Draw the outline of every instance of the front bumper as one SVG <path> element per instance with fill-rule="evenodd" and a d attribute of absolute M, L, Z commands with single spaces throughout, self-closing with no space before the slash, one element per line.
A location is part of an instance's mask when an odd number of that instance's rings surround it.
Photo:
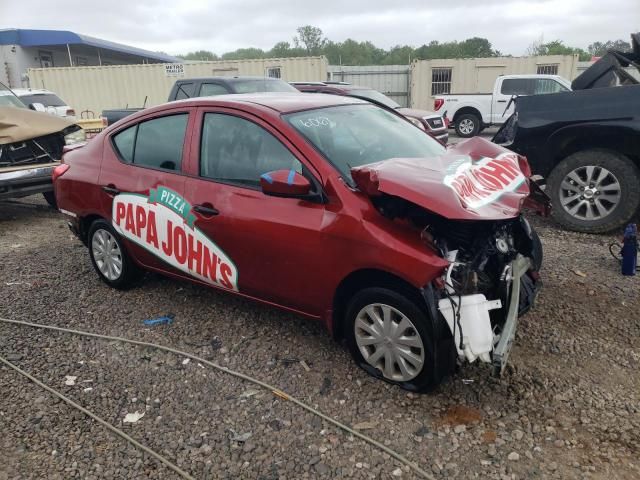
<path fill-rule="evenodd" d="M 16 198 L 49 191 L 53 191 L 52 178 L 53 169 L 61 163 L 55 162 L 44 165 L 32 165 L 8 169 L 9 168 L 0 169 L 0 200 L 11 198 Z"/>

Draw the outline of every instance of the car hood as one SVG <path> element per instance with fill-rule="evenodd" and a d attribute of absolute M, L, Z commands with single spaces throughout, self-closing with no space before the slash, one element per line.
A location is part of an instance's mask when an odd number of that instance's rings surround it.
<path fill-rule="evenodd" d="M 26 109 L 11 107 L 0 107 L 0 145 L 13 143 L 27 140 L 58 132 L 72 125 L 72 122 L 56 116 Z"/>
<path fill-rule="evenodd" d="M 402 115 L 408 117 L 416 118 L 420 118 L 436 116 L 441 116 L 436 113 L 432 111 L 430 111 L 408 108 L 402 107 L 395 110 Z"/>
<path fill-rule="evenodd" d="M 391 195 L 404 199 L 446 218 L 457 220 L 501 220 L 518 216 L 526 199 L 530 195 L 529 183 L 520 166 L 526 165 L 526 160 L 513 152 L 479 137 L 475 137 L 449 148 L 445 154 L 430 158 L 397 158 L 353 168 L 351 174 L 354 181 L 361 191 L 371 196 Z"/>

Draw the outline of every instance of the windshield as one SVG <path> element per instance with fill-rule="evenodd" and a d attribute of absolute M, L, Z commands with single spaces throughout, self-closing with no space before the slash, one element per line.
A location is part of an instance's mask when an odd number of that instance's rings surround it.
<path fill-rule="evenodd" d="M 283 80 L 265 79 L 253 79 L 249 80 L 241 80 L 233 82 L 233 87 L 236 93 L 240 94 L 245 93 L 268 92 L 297 92 L 299 91 Z"/>
<path fill-rule="evenodd" d="M 375 90 L 363 89 L 355 89 L 349 91 L 348 95 L 374 101 L 390 108 L 396 109 L 400 107 L 400 105 L 385 95 Z"/>
<path fill-rule="evenodd" d="M 29 94 L 20 96 L 20 100 L 27 105 L 34 103 L 40 103 L 47 107 L 55 107 L 66 106 L 66 103 L 54 94 Z"/>
<path fill-rule="evenodd" d="M 357 105 L 336 106 L 294 113 L 285 116 L 286 120 L 311 143 L 340 171 L 344 178 L 353 185 L 350 173 L 351 168 L 394 158 L 428 158 L 444 154 L 447 149 L 424 132 L 402 118 L 378 106 L 361 104 Z"/>
<path fill-rule="evenodd" d="M 26 108 L 26 106 L 15 96 L 11 90 L 6 87 L 0 82 L 0 107 L 7 107 Z"/>

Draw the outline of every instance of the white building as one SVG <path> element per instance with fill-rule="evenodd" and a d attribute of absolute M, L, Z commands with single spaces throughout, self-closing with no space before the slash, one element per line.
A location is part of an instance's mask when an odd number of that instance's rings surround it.
<path fill-rule="evenodd" d="M 29 68 L 38 68 L 140 64 L 153 63 L 173 63 L 181 60 L 163 53 L 153 52 L 68 31 L 56 30 L 0 29 L 0 81 L 10 87 L 16 88 L 30 86 L 34 88 L 42 87 L 38 85 L 29 85 L 25 75 Z"/>

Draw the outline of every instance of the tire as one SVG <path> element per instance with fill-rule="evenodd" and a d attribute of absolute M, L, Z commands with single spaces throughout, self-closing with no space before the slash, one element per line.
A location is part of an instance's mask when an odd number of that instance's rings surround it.
<path fill-rule="evenodd" d="M 92 264 L 102 281 L 114 288 L 123 290 L 129 288 L 133 283 L 137 277 L 139 272 L 137 266 L 133 263 L 125 249 L 121 239 L 109 223 L 103 220 L 96 220 L 92 224 L 89 230 L 87 243 Z M 100 257 L 99 252 L 101 248 L 109 248 L 113 254 Z M 114 261 L 114 257 L 119 258 L 120 262 Z"/>
<path fill-rule="evenodd" d="M 455 128 L 456 134 L 460 137 L 465 138 L 469 138 L 475 136 L 479 133 L 481 126 L 481 120 L 477 115 L 468 113 L 458 116 L 455 122 Z"/>
<path fill-rule="evenodd" d="M 605 233 L 619 228 L 632 220 L 640 205 L 640 171 L 626 156 L 611 151 L 594 149 L 577 152 L 567 157 L 556 166 L 547 179 L 546 193 L 550 196 L 553 204 L 552 216 L 562 226 L 570 230 L 589 233 Z M 603 180 L 598 177 L 607 173 Z M 615 191 L 619 192 L 617 196 L 611 193 Z M 577 210 L 573 211 L 579 203 Z"/>
<path fill-rule="evenodd" d="M 55 196 L 54 191 L 46 191 L 48 192 L 43 192 L 42 194 L 44 198 L 51 208 L 57 209 L 57 204 Z"/>
<path fill-rule="evenodd" d="M 392 290 L 384 288 L 366 288 L 357 293 L 349 302 L 344 319 L 345 337 L 352 356 L 357 365 L 374 377 L 399 386 L 404 389 L 416 392 L 422 392 L 431 390 L 439 384 L 444 376 L 439 370 L 436 355 L 436 334 L 424 310 L 406 296 Z M 402 339 L 408 339 L 415 344 L 418 338 L 422 345 L 422 349 L 415 347 L 408 350 L 416 356 L 424 359 L 421 368 L 414 368 L 408 361 L 404 360 L 405 369 L 409 370 L 411 375 L 406 378 L 398 378 L 404 375 L 399 363 L 403 361 L 397 356 L 389 370 L 399 377 L 395 378 L 385 373 L 386 355 L 381 360 L 381 365 L 375 366 L 368 362 L 363 355 L 363 349 L 369 358 L 373 357 L 380 347 L 389 348 L 384 340 L 375 344 L 364 346 L 358 343 L 357 335 L 361 341 L 367 333 L 361 328 L 359 318 L 363 316 L 369 319 L 373 324 L 373 319 L 364 313 L 365 308 L 370 307 L 377 311 L 380 318 L 385 317 L 381 310 L 385 306 L 395 311 L 392 317 L 395 321 L 401 319 L 398 314 L 403 315 L 410 321 L 411 325 L 402 331 Z M 371 333 L 369 339 L 376 338 Z M 402 345 L 403 349 L 407 350 L 406 346 Z"/>
<path fill-rule="evenodd" d="M 531 232 L 532 248 L 531 257 L 533 262 L 532 269 L 539 272 L 542 266 L 543 262 L 543 246 L 540 238 L 535 229 L 531 228 Z"/>

